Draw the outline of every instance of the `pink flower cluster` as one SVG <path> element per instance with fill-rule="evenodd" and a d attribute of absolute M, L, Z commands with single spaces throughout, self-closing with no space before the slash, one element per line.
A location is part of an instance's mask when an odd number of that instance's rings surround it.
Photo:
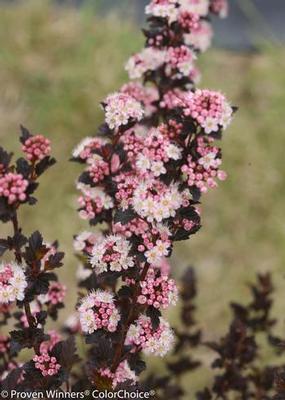
<path fill-rule="evenodd" d="M 83 139 L 73 151 L 72 156 L 76 159 L 78 158 L 82 160 L 86 160 L 92 157 L 93 153 L 97 150 L 101 148 L 106 142 L 105 140 L 101 138 L 96 138 L 88 137 Z"/>
<path fill-rule="evenodd" d="M 98 274 L 108 271 L 108 269 L 111 271 L 115 271 L 119 272 L 125 270 L 134 266 L 134 259 L 131 257 L 129 255 L 131 247 L 129 242 L 123 236 L 115 235 L 110 235 L 103 240 L 99 243 L 94 246 L 90 260 L 92 267 L 95 268 Z"/>
<path fill-rule="evenodd" d="M 29 185 L 29 182 L 20 174 L 10 172 L 0 177 L 0 197 L 5 197 L 9 205 L 14 204 L 18 202 L 24 202 L 27 198 L 26 192 Z"/>
<path fill-rule="evenodd" d="M 23 152 L 25 153 L 28 160 L 32 162 L 40 161 L 41 160 L 47 156 L 49 156 L 51 151 L 50 142 L 51 141 L 41 135 L 34 135 L 36 136 L 32 136 L 25 141 L 22 147 Z"/>
<path fill-rule="evenodd" d="M 61 341 L 62 339 L 61 335 L 56 331 L 54 330 L 52 330 L 48 332 L 48 334 L 50 337 L 50 339 L 41 343 L 40 348 L 40 353 L 48 353 L 52 351 L 55 345 Z"/>
<path fill-rule="evenodd" d="M 202 19 L 196 27 L 192 29 L 190 33 L 185 34 L 184 39 L 186 45 L 194 47 L 197 50 L 201 52 L 205 52 L 210 46 L 212 41 L 213 35 L 213 31 L 212 27 L 210 23 Z"/>
<path fill-rule="evenodd" d="M 172 331 L 167 321 L 160 317 L 160 322 L 157 329 L 153 329 L 152 323 L 150 318 L 143 315 L 141 315 L 137 321 L 133 324 L 130 327 L 127 335 L 125 344 L 135 346 L 135 348 L 140 349 L 147 355 L 165 356 L 172 347 L 174 343 L 174 336 Z"/>
<path fill-rule="evenodd" d="M 26 278 L 22 267 L 14 263 L 2 263 L 0 266 L 0 304 L 4 303 L 5 304 L 16 301 L 17 300 L 22 301 L 24 298 L 25 290 L 27 286 Z"/>
<path fill-rule="evenodd" d="M 148 135 L 145 139 L 141 150 L 137 156 L 135 165 L 137 169 L 140 174 L 144 174 L 148 173 L 148 177 L 152 175 L 155 177 L 157 177 L 167 172 L 165 165 L 171 160 L 178 161 L 181 157 L 182 152 L 180 147 L 170 141 L 168 137 L 162 133 L 159 129 L 154 128 L 149 131 Z"/>
<path fill-rule="evenodd" d="M 194 92 L 189 92 L 184 98 L 184 114 L 193 118 L 204 130 L 208 134 L 216 132 L 221 128 L 226 128 L 230 124 L 233 112 L 232 108 L 225 98 L 225 96 L 218 92 L 211 91 L 206 89 L 202 90 L 199 89 Z"/>
<path fill-rule="evenodd" d="M 159 100 L 159 94 L 156 88 L 150 86 L 148 87 L 143 86 L 140 82 L 130 82 L 122 86 L 120 92 L 128 95 L 132 97 L 142 104 L 145 112 L 145 116 L 148 117 L 152 115 L 156 110 L 154 103 Z"/>
<path fill-rule="evenodd" d="M 129 75 L 130 79 L 140 79 L 148 71 L 154 71 L 160 68 L 165 62 L 165 58 L 166 54 L 164 50 L 157 49 L 153 47 L 147 47 L 140 52 L 131 57 L 126 64 L 125 68 Z"/>
<path fill-rule="evenodd" d="M 57 374 L 61 368 L 60 364 L 58 363 L 56 358 L 52 356 L 50 356 L 47 352 L 43 351 L 44 352 L 40 352 L 40 355 L 36 355 L 32 358 L 35 364 L 35 368 L 39 370 L 44 377 L 53 376 Z"/>
<path fill-rule="evenodd" d="M 38 296 L 39 301 L 43 304 L 47 304 L 48 303 L 54 305 L 54 306 L 63 303 L 66 294 L 66 290 L 67 290 L 66 286 L 58 282 L 51 282 L 49 288 L 48 292 L 46 295 L 42 295 Z"/>
<path fill-rule="evenodd" d="M 130 382 L 134 384 L 138 381 L 138 377 L 136 376 L 135 372 L 131 370 L 129 366 L 127 361 L 122 361 L 117 368 L 115 373 L 111 372 L 112 371 L 108 368 L 101 368 L 99 372 L 102 377 L 106 377 L 111 379 L 112 381 L 112 386 L 115 390 L 117 386 L 125 382 Z"/>
<path fill-rule="evenodd" d="M 167 275 L 158 275 L 154 269 L 150 269 L 145 280 L 140 282 L 141 290 L 141 294 L 138 298 L 138 303 L 142 304 L 146 304 L 150 306 L 153 306 L 158 309 L 161 308 L 165 309 L 170 305 L 175 305 L 177 301 L 178 297 L 178 290 L 174 280 L 169 278 Z"/>
<path fill-rule="evenodd" d="M 85 297 L 81 301 L 81 303 L 78 309 L 79 313 L 81 328 L 84 333 L 91 334 L 97 330 L 104 329 L 110 332 L 116 331 L 118 323 L 120 320 L 120 315 L 116 307 L 113 296 L 110 292 L 99 290 L 90 293 Z"/>
<path fill-rule="evenodd" d="M 169 47 L 166 56 L 166 60 L 165 60 L 167 64 L 166 69 L 166 74 L 170 76 L 173 79 L 184 77 L 189 77 L 190 74 L 194 67 L 194 61 L 196 57 L 194 53 L 187 46 L 183 45 L 179 47 Z"/>
<path fill-rule="evenodd" d="M 178 21 L 181 26 L 185 31 L 186 32 L 190 32 L 190 31 L 198 29 L 200 20 L 200 16 L 192 12 L 186 10 L 184 11 L 183 11 L 179 14 Z"/>
<path fill-rule="evenodd" d="M 105 193 L 102 189 L 98 187 L 94 188 L 90 186 L 84 184 L 78 183 L 77 187 L 82 193 L 78 200 L 80 206 L 80 210 L 79 214 L 82 219 L 86 219 L 91 220 L 100 214 L 103 210 L 108 210 L 113 207 L 113 202 L 112 198 Z"/>
<path fill-rule="evenodd" d="M 208 191 L 208 188 L 213 188 L 217 186 L 217 183 L 215 182 L 215 178 L 222 180 L 226 180 L 226 173 L 219 169 L 222 162 L 221 159 L 221 151 L 218 147 L 209 145 L 212 140 L 207 140 L 203 137 L 199 137 L 197 141 L 198 142 L 197 151 L 198 157 L 193 157 L 192 155 L 188 155 L 187 164 L 183 165 L 181 169 L 183 173 L 187 175 L 188 183 L 189 186 L 196 186 L 204 193 Z"/>
<path fill-rule="evenodd" d="M 110 174 L 109 164 L 105 161 L 99 156 L 88 159 L 90 160 L 89 161 L 89 165 L 87 169 L 91 178 L 94 183 L 97 183 L 101 181 L 107 176 Z"/>
<path fill-rule="evenodd" d="M 117 129 L 123 125 L 127 125 L 130 120 L 139 121 L 143 118 L 144 112 L 142 107 L 140 103 L 132 97 L 126 94 L 122 93 L 115 93 L 107 97 L 104 103 L 106 124 L 107 123 L 110 129 Z"/>

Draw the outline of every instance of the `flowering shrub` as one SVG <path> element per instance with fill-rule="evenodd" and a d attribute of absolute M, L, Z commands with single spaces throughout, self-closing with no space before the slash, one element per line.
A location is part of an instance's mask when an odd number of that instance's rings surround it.
<path fill-rule="evenodd" d="M 198 54 L 209 46 L 212 35 L 210 20 L 210 12 L 224 16 L 226 12 L 226 3 L 204 0 L 152 0 L 146 8 L 149 26 L 144 30 L 146 45 L 144 49 L 130 58 L 125 67 L 133 82 L 127 83 L 117 92 L 107 97 L 102 103 L 106 121 L 99 127 L 97 137 L 84 139 L 73 152 L 73 160 L 83 165 L 84 169 L 77 182 L 77 188 L 80 192 L 79 203 L 79 217 L 88 220 L 91 226 L 100 225 L 100 230 L 79 233 L 74 240 L 74 246 L 81 261 L 77 275 L 80 287 L 84 290 L 78 304 L 79 324 L 73 319 L 69 329 L 79 331 L 83 334 L 88 345 L 88 380 L 81 374 L 80 379 L 87 386 L 94 385 L 100 388 L 117 388 L 119 383 L 128 381 L 129 385 L 134 385 L 145 366 L 140 354 L 164 356 L 174 347 L 174 332 L 162 315 L 162 311 L 178 301 L 178 291 L 176 283 L 170 276 L 170 269 L 166 259 L 171 256 L 174 242 L 187 239 L 199 230 L 201 223 L 200 196 L 209 189 L 217 186 L 217 180 L 226 179 L 226 173 L 221 169 L 222 159 L 221 149 L 214 143 L 229 125 L 235 110 L 220 92 L 196 89 L 194 85 L 199 80 L 200 74 L 195 63 Z"/>
<path fill-rule="evenodd" d="M 126 65 L 131 79 L 142 79 L 125 85 L 102 102 L 106 120 L 99 128 L 97 137 L 84 139 L 73 151 L 73 160 L 85 167 L 78 180 L 79 200 L 79 216 L 93 226 L 101 225 L 99 231 L 79 233 L 74 239 L 74 245 L 81 263 L 77 274 L 80 296 L 75 315 L 70 316 L 62 331 L 70 337 L 65 341 L 59 332 L 46 331 L 47 318 L 56 319 L 63 305 L 67 288 L 59 282 L 54 270 L 62 265 L 63 253 L 59 252 L 56 243 L 45 242 L 38 230 L 27 238 L 23 233 L 18 217 L 18 209 L 26 204 L 33 205 L 36 201 L 33 195 L 38 185 L 38 177 L 55 162 L 50 156 L 50 142 L 41 135 L 33 135 L 22 126 L 21 141 L 25 156 L 12 165 L 12 155 L 0 149 L 0 220 L 13 225 L 13 236 L 0 241 L 1 254 L 12 252 L 15 258 L 13 262 L 4 261 L 0 274 L 2 325 L 12 318 L 16 319 L 15 329 L 8 338 L 3 338 L 2 351 L 6 353 L 0 368 L 3 389 L 12 388 L 16 381 L 18 390 L 59 388 L 88 389 L 116 389 L 122 385 L 129 388 L 138 383 L 140 373 L 146 368 L 141 355 L 165 356 L 175 346 L 175 333 L 161 312 L 178 301 L 178 287 L 171 277 L 168 261 L 176 241 L 186 240 L 201 228 L 200 198 L 202 193 L 217 185 L 217 179 L 223 180 L 226 176 L 220 168 L 222 156 L 221 149 L 214 144 L 228 126 L 235 110 L 221 93 L 194 88 L 200 76 L 195 63 L 198 53 L 205 50 L 209 44 L 212 34 L 209 24 L 211 12 L 222 16 L 226 15 L 226 2 L 213 0 L 152 0 L 146 8 L 149 26 L 144 31 L 146 42 L 145 49 L 130 58 Z M 83 335 L 87 345 L 83 363 L 79 363 L 75 346 L 75 334 Z M 29 361 L 20 366 L 16 358 L 23 348 L 33 349 L 34 354 Z"/>

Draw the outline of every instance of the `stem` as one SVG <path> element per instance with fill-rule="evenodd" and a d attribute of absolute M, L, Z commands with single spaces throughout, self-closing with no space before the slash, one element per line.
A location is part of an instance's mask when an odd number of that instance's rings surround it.
<path fill-rule="evenodd" d="M 14 231 L 14 236 L 16 236 L 16 234 L 20 233 L 19 225 L 18 220 L 17 214 L 16 209 L 12 218 L 13 227 Z M 14 247 L 15 253 L 15 257 L 17 262 L 21 263 L 22 261 L 22 259 L 21 252 L 19 247 L 16 242 Z"/>
<path fill-rule="evenodd" d="M 120 363 L 126 338 L 130 325 L 132 322 L 135 315 L 135 311 L 137 302 L 137 299 L 140 293 L 140 282 L 144 280 L 146 276 L 150 266 L 148 263 L 146 263 L 143 270 L 141 275 L 140 278 L 136 284 L 134 292 L 132 299 L 132 302 L 130 307 L 128 316 L 125 323 L 122 328 L 122 334 L 121 339 L 116 348 L 111 370 L 114 373 L 117 369 Z"/>

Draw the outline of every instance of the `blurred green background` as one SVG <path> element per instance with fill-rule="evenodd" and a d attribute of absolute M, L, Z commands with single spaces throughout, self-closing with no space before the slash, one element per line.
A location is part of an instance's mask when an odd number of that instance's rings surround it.
<path fill-rule="evenodd" d="M 74 184 L 81 167 L 68 162 L 72 149 L 84 137 L 94 133 L 104 117 L 98 103 L 110 92 L 115 91 L 128 79 L 123 66 L 128 57 L 143 46 L 143 39 L 138 26 L 129 18 L 120 18 L 114 12 L 103 17 L 86 6 L 80 9 L 57 7 L 45 1 L 26 1 L 17 6 L 0 6 L 0 145 L 19 153 L 18 133 L 20 122 L 36 133 L 47 135 L 52 141 L 54 154 L 59 162 L 43 177 L 38 195 L 39 202 L 36 207 L 22 209 L 21 219 L 26 233 L 40 228 L 48 242 L 58 238 L 67 256 L 61 277 L 68 286 L 68 310 L 61 313 L 62 321 L 76 302 L 75 276 L 77 263 L 72 250 L 72 235 L 89 227 L 76 216 L 77 196 Z M 179 277 L 187 264 L 195 265 L 199 280 L 199 309 L 198 322 L 205 331 L 207 339 L 215 339 L 221 336 L 230 317 L 228 301 L 242 301 L 248 298 L 248 282 L 253 279 L 257 271 L 271 271 L 277 290 L 275 312 L 281 316 L 281 330 L 285 333 L 284 314 L 285 300 L 285 223 L 284 214 L 285 192 L 284 163 L 285 49 L 264 44 L 257 52 L 246 53 L 212 49 L 199 59 L 203 77 L 201 86 L 224 91 L 232 103 L 239 106 L 239 111 L 223 142 L 224 168 L 229 174 L 228 180 L 217 189 L 204 196 L 203 209 L 204 228 L 188 242 L 177 245 L 172 262 L 174 274 Z M 1 238 L 10 228 L 2 225 Z M 208 362 L 211 357 L 206 351 L 203 358 Z M 171 311 L 174 320 L 178 309 Z M 199 377 L 194 384 L 199 386 Z"/>

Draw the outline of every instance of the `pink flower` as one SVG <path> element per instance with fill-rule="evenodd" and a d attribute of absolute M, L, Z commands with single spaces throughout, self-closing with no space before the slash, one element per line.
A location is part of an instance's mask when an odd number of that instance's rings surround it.
<path fill-rule="evenodd" d="M 32 162 L 37 162 L 50 155 L 51 149 L 50 144 L 50 140 L 41 135 L 36 135 L 28 138 L 24 143 L 22 147 L 23 152 L 26 154 L 27 159 L 31 161 Z"/>
<path fill-rule="evenodd" d="M 51 356 L 44 350 L 45 351 L 40 351 L 40 355 L 36 355 L 33 357 L 34 365 L 35 363 L 35 368 L 39 370 L 44 377 L 52 376 L 56 375 L 59 371 L 61 367 L 56 358 L 52 356 Z"/>
<path fill-rule="evenodd" d="M 171 305 L 175 305 L 177 301 L 178 297 L 178 290 L 174 280 L 169 278 L 168 276 L 157 273 L 154 269 L 150 269 L 145 280 L 140 282 L 141 290 L 141 294 L 138 298 L 138 303 L 145 304 L 149 306 L 153 306 L 158 309 L 162 308 L 164 309 Z"/>
<path fill-rule="evenodd" d="M 134 384 L 138 381 L 138 377 L 136 376 L 135 372 L 131 370 L 129 365 L 127 361 L 122 361 L 119 365 L 115 373 L 111 372 L 112 371 L 108 368 L 101 368 L 99 372 L 102 377 L 107 377 L 111 379 L 113 388 L 114 389 L 120 384 L 126 382 L 126 381 L 131 382 Z"/>
<path fill-rule="evenodd" d="M 139 351 L 140 348 L 147 355 L 164 356 L 172 349 L 174 342 L 174 336 L 172 331 L 168 323 L 162 318 L 160 318 L 160 323 L 157 329 L 153 328 L 150 318 L 143 315 L 141 315 L 135 323 L 130 326 L 127 336 L 125 344 L 134 346 L 134 351 Z"/>
<path fill-rule="evenodd" d="M 117 129 L 124 125 L 127 125 L 130 120 L 139 121 L 143 118 L 144 112 L 142 107 L 140 103 L 132 97 L 126 94 L 122 93 L 115 93 L 107 97 L 104 103 L 105 113 L 105 119 L 110 129 Z"/>
<path fill-rule="evenodd" d="M 14 263 L 2 263 L 0 266 L 0 304 L 7 304 L 13 302 L 17 300 L 21 301 L 24 300 L 25 292 L 27 285 L 26 277 L 25 276 L 24 271 L 21 266 Z"/>
<path fill-rule="evenodd" d="M 11 205 L 20 202 L 24 202 L 27 198 L 26 190 L 27 190 L 29 183 L 24 177 L 20 174 L 10 172 L 0 177 L 0 197 L 3 197 L 7 199 L 9 205 Z"/>
<path fill-rule="evenodd" d="M 81 300 L 81 303 L 78 309 L 79 313 L 81 328 L 84 333 L 91 334 L 95 331 L 99 329 L 103 329 L 112 332 L 116 331 L 118 323 L 120 320 L 120 315 L 118 311 L 114 302 L 113 296 L 110 292 L 99 290 L 97 290 L 92 292 Z"/>

